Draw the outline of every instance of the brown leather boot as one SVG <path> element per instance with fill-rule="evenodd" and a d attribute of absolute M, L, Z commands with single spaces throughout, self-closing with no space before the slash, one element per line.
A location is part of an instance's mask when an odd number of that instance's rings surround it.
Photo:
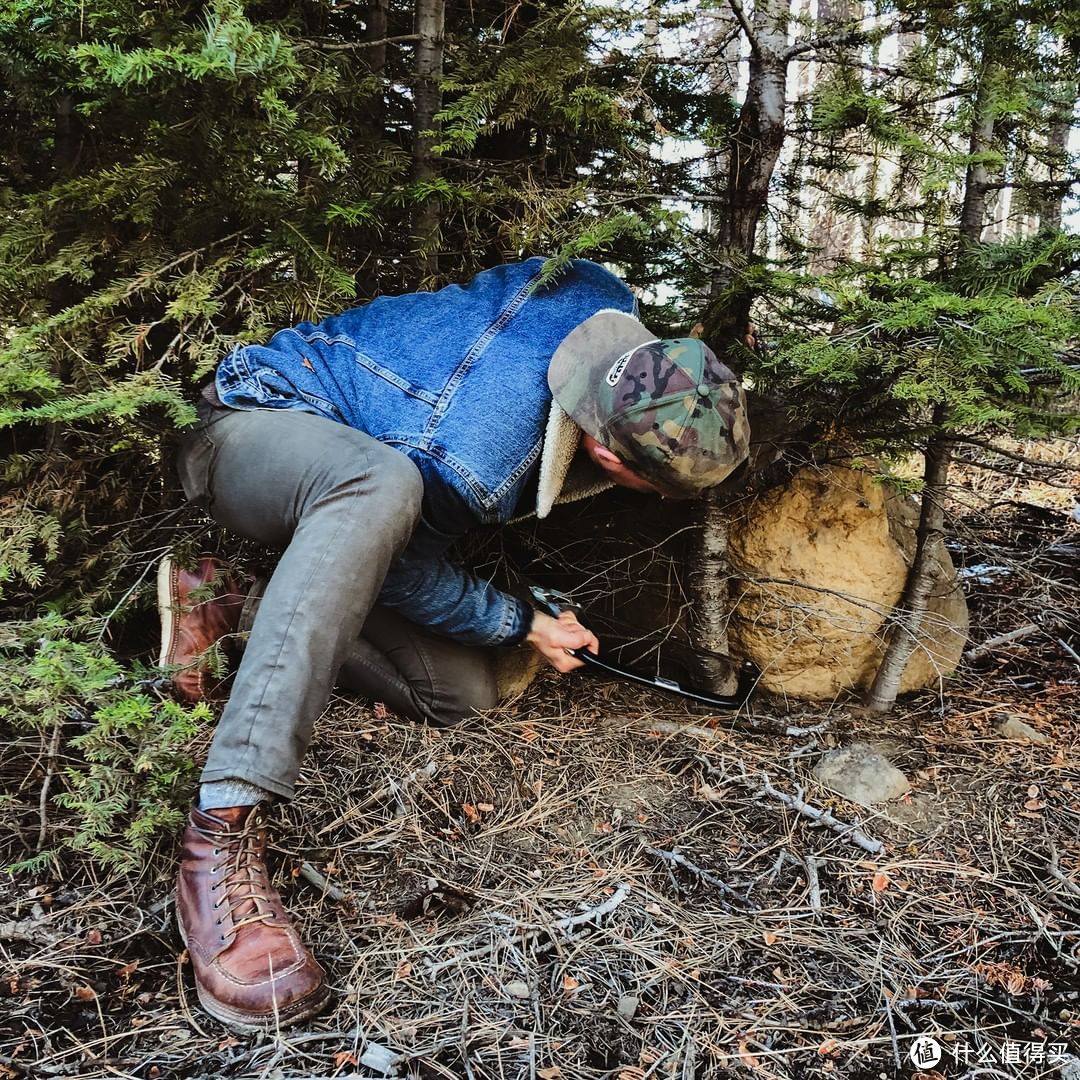
<path fill-rule="evenodd" d="M 200 1002 L 207 1012 L 223 1023 L 246 1030 L 271 1030 L 298 1022 L 320 1011 L 331 998 L 323 970 L 290 925 L 279 895 L 271 885 L 265 864 L 266 829 L 263 805 L 204 811 L 192 808 L 184 834 L 182 857 L 176 892 L 176 911 L 180 934 L 189 952 Z"/>
<path fill-rule="evenodd" d="M 210 556 L 202 556 L 193 570 L 185 570 L 167 555 L 159 566 L 157 584 L 158 607 L 161 618 L 162 640 L 159 666 L 180 668 L 172 677 L 177 694 L 190 703 L 207 701 L 219 694 L 223 681 L 212 675 L 204 655 L 213 644 L 236 632 L 245 599 L 245 595 L 220 560 Z M 196 589 L 201 591 L 192 599 Z"/>

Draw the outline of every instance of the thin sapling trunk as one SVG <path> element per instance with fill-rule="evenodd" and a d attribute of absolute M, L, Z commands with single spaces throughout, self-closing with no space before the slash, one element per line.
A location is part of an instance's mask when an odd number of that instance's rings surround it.
<path fill-rule="evenodd" d="M 939 433 L 931 437 L 926 451 L 922 500 L 914 557 L 902 596 L 893 612 L 885 640 L 885 654 L 866 697 L 866 705 L 872 712 L 887 713 L 893 708 L 900 689 L 902 677 L 910 657 L 920 645 L 920 637 L 936 575 L 934 552 L 944 533 L 944 502 L 952 450 L 951 441 Z M 945 406 L 938 405 L 934 412 L 934 428 L 939 432 L 945 416 Z"/>

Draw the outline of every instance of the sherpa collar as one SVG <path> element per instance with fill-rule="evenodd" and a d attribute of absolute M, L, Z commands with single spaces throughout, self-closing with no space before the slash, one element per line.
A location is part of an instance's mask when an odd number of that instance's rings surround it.
<path fill-rule="evenodd" d="M 579 453 L 582 431 L 556 401 L 552 399 L 542 447 L 536 505 L 536 516 L 541 519 L 547 517 L 554 504 L 568 503 L 591 496 L 614 486 L 584 455 Z"/>

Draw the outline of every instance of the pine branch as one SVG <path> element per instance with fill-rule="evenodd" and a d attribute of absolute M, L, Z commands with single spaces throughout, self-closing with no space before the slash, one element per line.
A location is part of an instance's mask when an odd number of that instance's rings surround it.
<path fill-rule="evenodd" d="M 730 7 L 738 20 L 754 54 L 758 56 L 762 54 L 761 46 L 758 38 L 748 19 L 744 10 L 739 0 L 728 0 Z"/>
<path fill-rule="evenodd" d="M 1016 462 L 1033 466 L 1051 472 L 1075 472 L 1079 470 L 1077 466 L 1064 463 L 1059 464 L 1051 462 L 1040 461 L 1018 453 L 1000 448 L 988 441 L 969 436 L 955 436 L 953 441 L 969 444 L 986 450 Z"/>
<path fill-rule="evenodd" d="M 295 43 L 300 46 L 326 52 L 339 51 L 357 51 L 379 47 L 392 44 L 420 41 L 420 34 L 410 34 L 386 37 L 375 40 L 352 42 L 337 42 L 314 39 L 301 39 Z"/>
<path fill-rule="evenodd" d="M 844 32 L 794 43 L 783 55 L 782 59 L 786 62 L 804 54 L 836 47 L 856 46 L 865 44 L 868 40 L 868 34 L 862 30 Z"/>

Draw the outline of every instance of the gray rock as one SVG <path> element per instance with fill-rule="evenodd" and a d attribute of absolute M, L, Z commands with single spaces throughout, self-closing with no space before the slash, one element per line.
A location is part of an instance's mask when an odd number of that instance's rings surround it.
<path fill-rule="evenodd" d="M 872 744 L 857 742 L 826 754 L 814 769 L 815 778 L 826 787 L 852 802 L 868 806 L 899 798 L 909 790 L 910 785 L 906 777 Z"/>
<path fill-rule="evenodd" d="M 639 1004 L 639 999 L 633 995 L 623 995 L 619 1000 L 617 1007 L 618 1014 L 625 1019 L 632 1019 L 636 1014 Z"/>
<path fill-rule="evenodd" d="M 506 983 L 503 988 L 508 995 L 518 998 L 525 999 L 531 997 L 531 991 L 527 983 L 516 980 Z"/>
<path fill-rule="evenodd" d="M 1080 1058 L 1070 1054 L 1066 1054 L 1060 1061 L 1059 1067 L 1061 1080 L 1080 1080 Z"/>
<path fill-rule="evenodd" d="M 996 722 L 995 727 L 998 733 L 1004 737 L 1015 740 L 1024 740 L 1043 745 L 1048 744 L 1052 741 L 1050 737 L 1038 731 L 1016 716 L 1008 715 L 1002 720 Z"/>
<path fill-rule="evenodd" d="M 366 1045 L 359 1062 L 363 1066 L 385 1076 L 398 1076 L 399 1068 L 404 1056 L 381 1044 L 371 1042 Z"/>

